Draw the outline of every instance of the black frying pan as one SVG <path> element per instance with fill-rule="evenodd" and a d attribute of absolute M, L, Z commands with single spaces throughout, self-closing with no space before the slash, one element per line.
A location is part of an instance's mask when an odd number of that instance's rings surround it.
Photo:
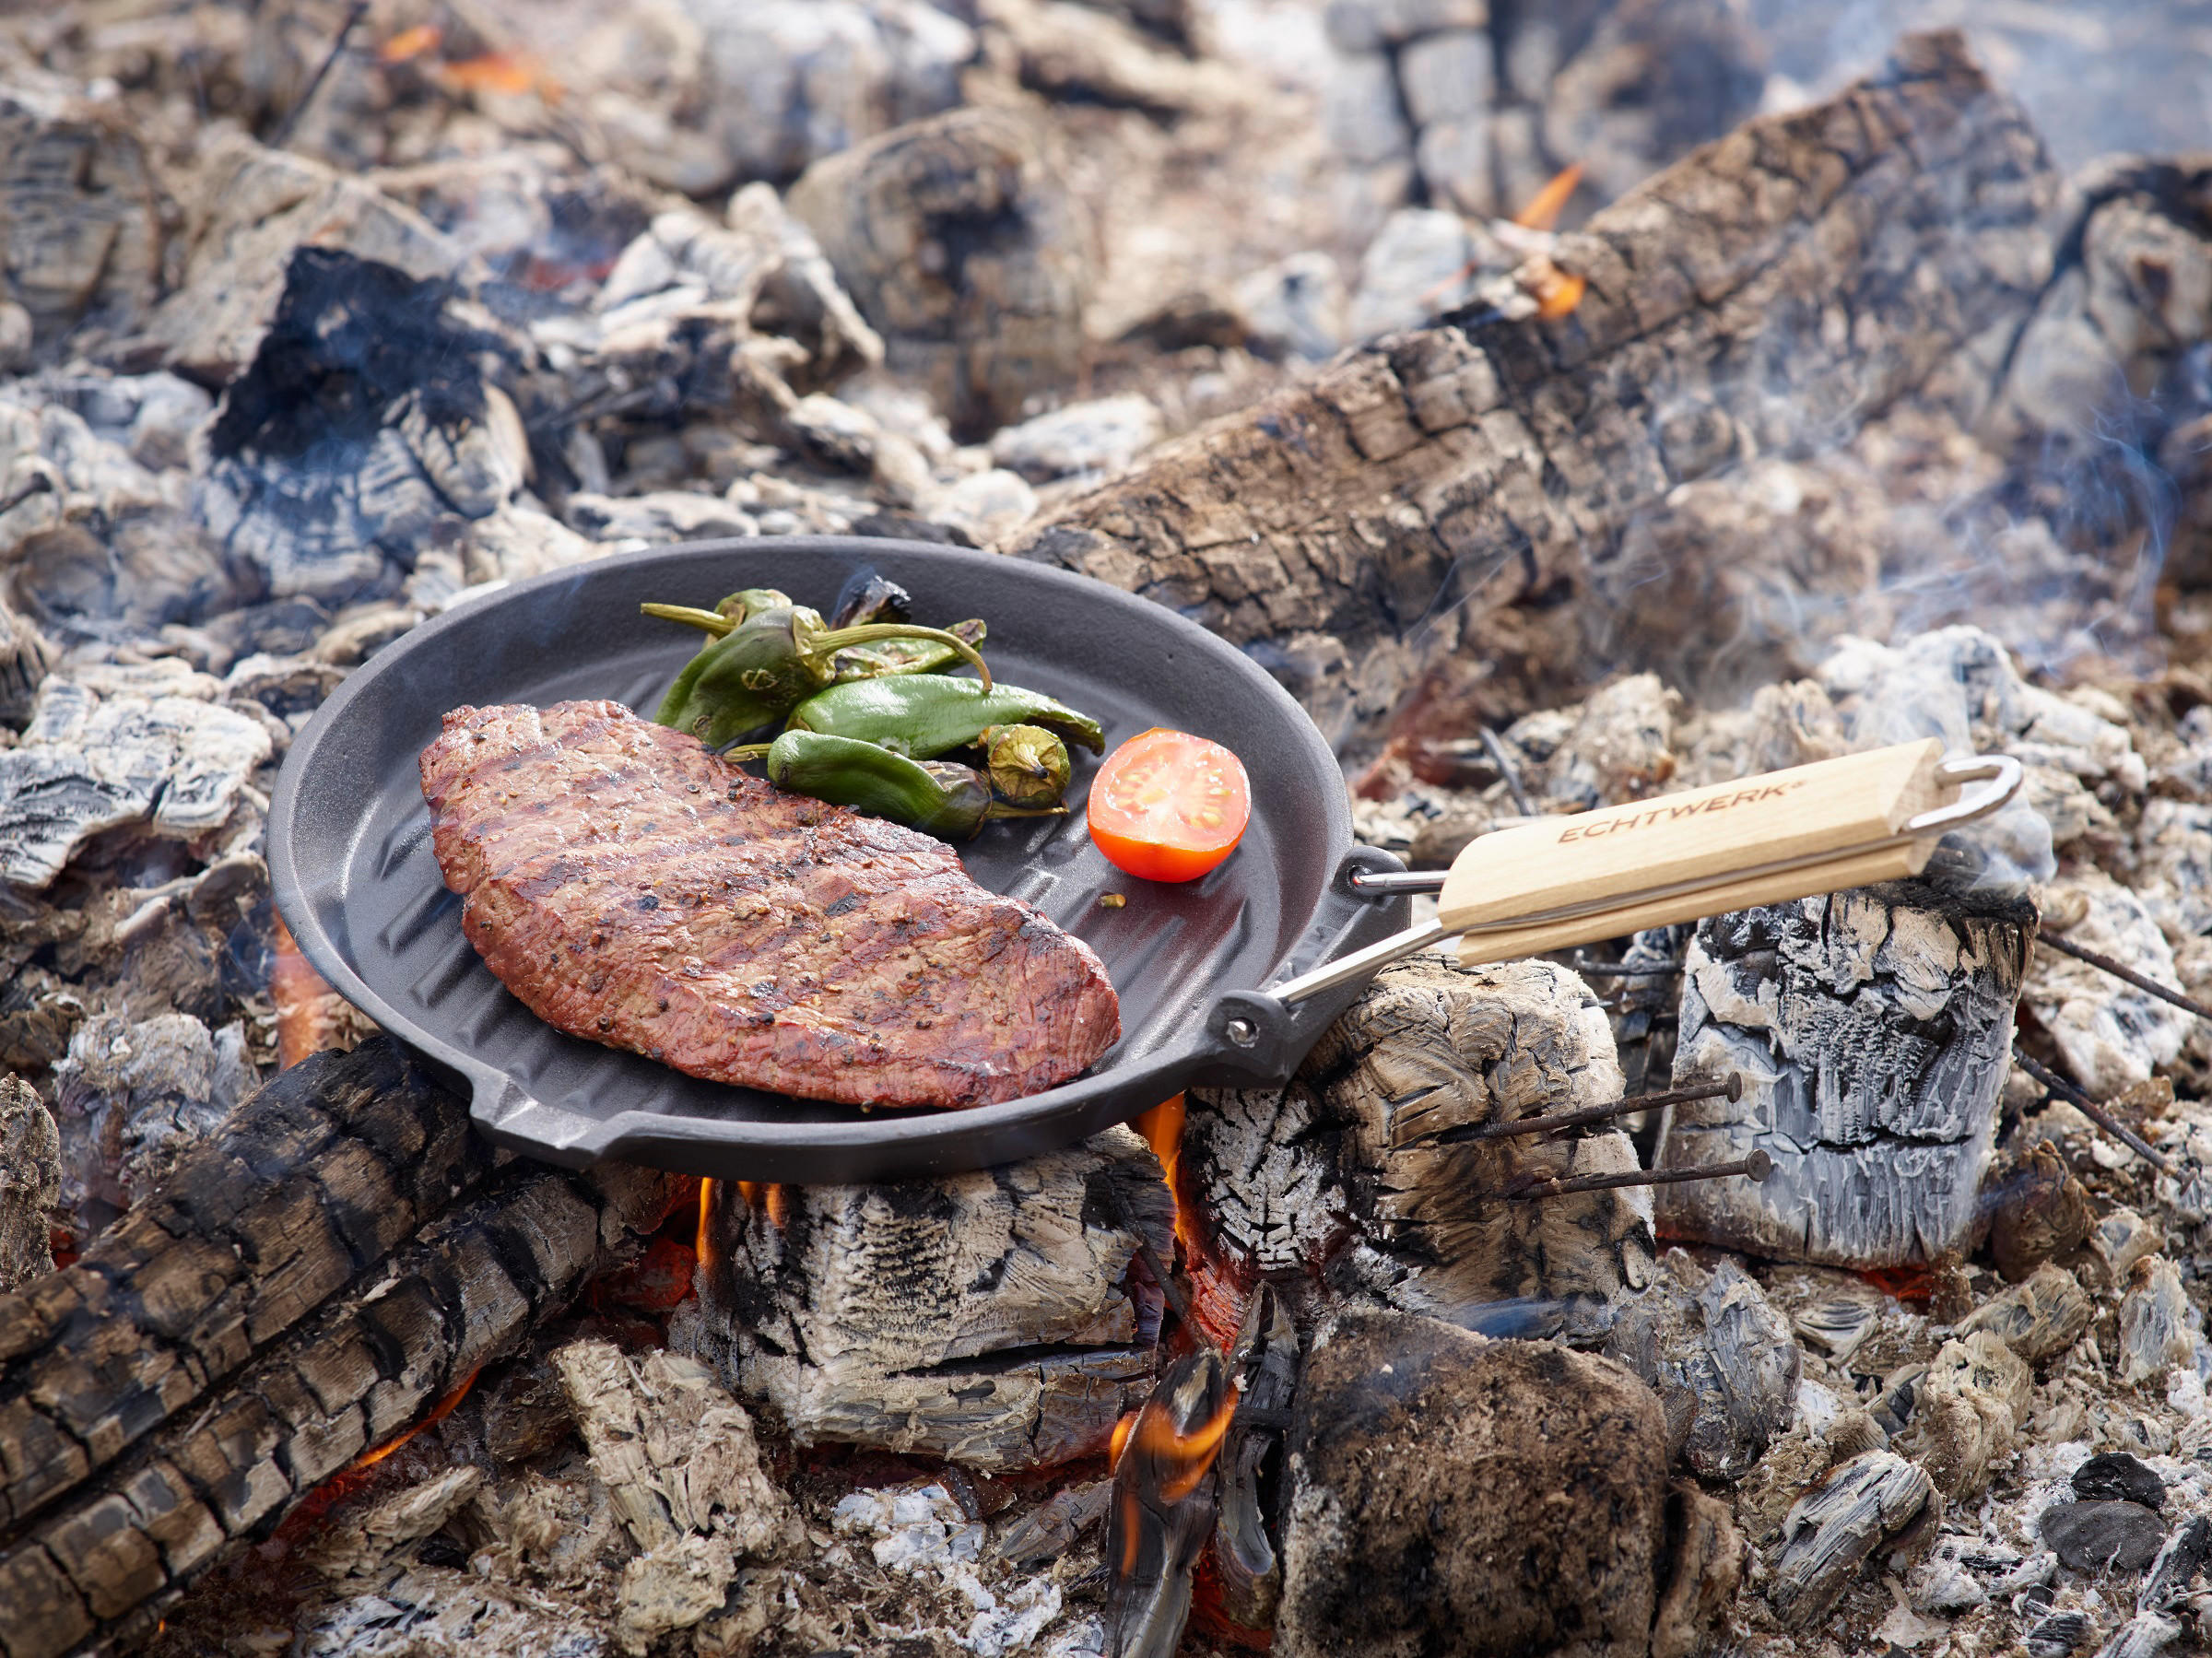
<path fill-rule="evenodd" d="M 1194 1082 L 1257 1083 L 1282 1077 L 1360 988 L 1354 981 L 1280 1010 L 1254 993 L 1402 927 L 1404 900 L 1355 897 L 1349 874 L 1396 869 L 1388 855 L 1353 845 L 1343 779 L 1331 750 L 1299 706 L 1250 658 L 1171 610 L 1082 577 L 982 553 L 865 538 L 767 538 L 691 544 L 606 559 L 517 583 L 453 609 L 379 653 L 324 705 L 287 754 L 269 818 L 269 860 L 276 902 L 301 950 L 335 988 L 382 1025 L 467 1080 L 475 1123 L 492 1141 L 570 1167 L 614 1157 L 708 1176 L 818 1183 L 955 1172 L 1031 1156 L 1130 1118 Z M 1087 1076 L 1036 1097 L 960 1111 L 867 1111 L 700 1081 L 645 1059 L 563 1035 L 530 1014 L 479 962 L 433 857 L 416 761 L 453 706 L 608 697 L 649 711 L 698 642 L 692 630 L 639 615 L 641 600 L 706 606 L 742 586 L 774 586 L 827 611 L 848 575 L 866 565 L 910 590 L 925 622 L 983 617 L 994 676 L 1055 695 L 1102 720 L 1109 747 L 1157 724 L 1212 736 L 1239 754 L 1253 778 L 1253 818 L 1237 853 L 1200 882 L 1163 887 L 1123 876 L 1088 842 L 1081 805 L 1095 762 L 1079 755 L 1067 818 L 994 825 L 959 853 L 979 884 L 1028 900 L 1098 951 L 1120 995 L 1124 1036 Z M 1106 892 L 1126 894 L 1125 908 L 1100 909 Z"/>

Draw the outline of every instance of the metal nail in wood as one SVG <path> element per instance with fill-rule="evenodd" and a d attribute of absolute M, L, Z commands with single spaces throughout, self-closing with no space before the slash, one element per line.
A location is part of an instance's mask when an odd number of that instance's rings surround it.
<path fill-rule="evenodd" d="M 1729 1162 L 1671 1170 L 1642 1170 L 1585 1176 L 1557 1182 L 1536 1177 L 1538 1183 L 1526 1188 L 1511 1189 L 1500 1194 L 1512 1200 L 1542 1199 L 1576 1193 L 1680 1183 L 1701 1180 L 1742 1176 L 1762 1183 L 1772 1171 L 1771 1157 L 1762 1149 L 1756 1148 L 1744 1158 Z"/>
<path fill-rule="evenodd" d="M 2172 1165 L 2163 1154 L 2112 1116 L 2106 1109 L 2076 1086 L 2050 1070 L 2016 1045 L 2013 1059 L 2041 1086 L 2075 1107 L 2101 1128 L 2164 1172 L 2171 1172 Z"/>
<path fill-rule="evenodd" d="M 1573 1111 L 1453 1128 L 1435 1135 L 1432 1143 L 1446 1145 L 1544 1135 L 1567 1130 L 1642 1111 L 1720 1097 L 1737 1102 L 1743 1096 L 1742 1077 L 1733 1075 L 1723 1082 L 1632 1097 Z"/>

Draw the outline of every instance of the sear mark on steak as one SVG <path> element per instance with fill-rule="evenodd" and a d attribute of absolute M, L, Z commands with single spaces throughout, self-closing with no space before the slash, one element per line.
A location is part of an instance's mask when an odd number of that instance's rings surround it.
<path fill-rule="evenodd" d="M 535 1014 L 567 1033 L 639 1052 L 704 1078 L 817 1099 L 895 1106 L 971 1106 L 1023 1097 L 1076 1076 L 1119 1037 L 1118 1001 L 1097 955 L 1028 904 L 978 888 L 947 845 L 903 827 L 778 790 L 707 753 L 694 737 L 656 725 L 611 701 L 568 701 L 542 711 L 522 705 L 455 709 L 420 760 L 422 786 L 433 816 L 435 853 L 449 887 L 462 895 L 465 933 L 494 974 Z"/>

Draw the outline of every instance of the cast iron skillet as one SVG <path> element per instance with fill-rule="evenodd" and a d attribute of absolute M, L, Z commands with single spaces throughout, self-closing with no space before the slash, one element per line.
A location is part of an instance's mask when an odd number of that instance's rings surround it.
<path fill-rule="evenodd" d="M 454 608 L 379 653 L 334 693 L 288 750 L 269 818 L 269 861 L 276 903 L 307 959 L 343 994 L 383 1027 L 467 1081 L 476 1124 L 495 1142 L 568 1167 L 614 1158 L 715 1177 L 822 1183 L 957 1172 L 1036 1154 L 1127 1119 L 1195 1081 L 1255 1084 L 1281 1076 L 1355 994 L 1357 985 L 1298 1005 L 1289 1034 L 1241 1050 L 1224 1037 L 1227 996 L 1256 990 L 1402 927 L 1404 902 L 1357 899 L 1344 880 L 1351 868 L 1394 869 L 1394 859 L 1353 845 L 1342 775 L 1329 747 L 1298 705 L 1252 660 L 1174 612 L 1081 576 L 977 552 L 868 538 L 758 539 L 696 543 L 613 558 L 520 582 Z M 416 761 L 453 706 L 607 697 L 649 713 L 699 640 L 690 629 L 639 615 L 641 599 L 704 606 L 742 586 L 776 586 L 826 612 L 849 574 L 866 565 L 910 590 L 923 621 L 984 617 L 994 676 L 1051 693 L 1100 718 L 1112 747 L 1149 726 L 1168 725 L 1219 739 L 1241 756 L 1253 782 L 1253 819 L 1237 853 L 1201 882 L 1162 887 L 1121 876 L 1088 843 L 1081 806 L 1097 761 L 1078 753 L 1069 817 L 994 825 L 959 853 L 979 884 L 1028 900 L 1098 950 L 1120 995 L 1124 1036 L 1086 1076 L 1043 1094 L 962 1111 L 861 1110 L 727 1087 L 558 1032 L 527 1011 L 479 962 L 435 862 Z M 1125 908 L 1100 908 L 1106 892 L 1125 894 Z"/>

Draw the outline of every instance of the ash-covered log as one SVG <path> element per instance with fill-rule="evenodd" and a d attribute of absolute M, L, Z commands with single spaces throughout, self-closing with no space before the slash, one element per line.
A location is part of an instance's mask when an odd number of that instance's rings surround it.
<path fill-rule="evenodd" d="M 1678 485 L 1815 430 L 1838 441 L 1961 357 L 1994 366 L 2053 265 L 2047 218 L 2058 183 L 2018 106 L 1990 86 L 1955 32 L 1907 37 L 1884 70 L 1822 104 L 1755 121 L 1655 176 L 1560 241 L 1555 262 L 1590 285 L 1578 309 L 1563 321 L 1498 322 L 1476 314 L 1390 337 L 1339 359 L 1313 381 L 1167 445 L 1145 467 L 1075 498 L 1021 534 L 1013 550 L 1093 575 L 1193 615 L 1269 664 L 1337 741 L 1371 735 L 1429 664 L 1457 649 L 1515 661 L 1549 643 L 1555 663 L 1588 663 L 1582 629 L 1614 627 L 1603 662 L 1634 654 L 1639 626 L 1671 657 L 1738 626 L 1720 569 L 1668 570 L 1665 603 L 1652 604 L 1652 570 L 1623 556 L 1623 530 Z"/>
<path fill-rule="evenodd" d="M 1634 1170 L 1637 1158 L 1626 1134 L 1461 1140 L 1453 1132 L 1607 1104 L 1620 1098 L 1621 1076 L 1606 1016 L 1575 974 L 1550 963 L 1524 962 L 1471 970 L 1432 954 L 1385 970 L 1280 1090 L 1193 1090 L 1181 1164 L 1204 1252 L 1218 1272 L 1200 1274 L 1201 1303 L 1221 1281 L 1248 1288 L 1262 1277 L 1290 1288 L 1317 1280 L 1410 1311 L 1455 1319 L 1486 1303 L 1528 1298 L 1562 1304 L 1548 1315 L 1596 1331 L 1613 1301 L 1650 1281 L 1653 1254 L 1647 1189 L 1588 1192 L 1523 1203 L 1503 1201 L 1508 1188 L 1533 1176 L 1571 1177 Z M 1201 1315 L 1233 1335 L 1238 1310 L 1201 1306 Z"/>
<path fill-rule="evenodd" d="M 1968 1244 L 1989 1159 L 2035 911 L 2024 899 L 1955 893 L 1921 880 L 1882 885 L 1704 920 L 1689 947 L 1674 1078 L 1678 1087 L 1740 1075 L 1747 1084 L 1738 1102 L 1718 1097 L 1679 1108 L 1659 1160 L 1664 1168 L 1727 1162 L 1759 1147 L 1774 1160 L 1766 1182 L 1707 1181 L 1661 1188 L 1657 1214 L 1660 1232 L 1778 1258 L 1866 1268 L 1928 1262 Z"/>
<path fill-rule="evenodd" d="M 1172 1205 L 1157 1157 L 1128 1129 L 1113 1129 L 1070 1148 L 973 1174 L 877 1184 L 802 1187 L 712 1182 L 702 1221 L 699 1301 L 678 1311 L 670 1340 L 712 1364 L 744 1401 L 771 1407 L 801 1442 L 838 1441 L 933 1453 L 986 1470 L 1049 1465 L 1101 1449 L 1118 1417 L 1149 1392 L 1161 1297 L 1138 1261 L 1139 1235 L 1164 1260 L 1172 1251 Z"/>

